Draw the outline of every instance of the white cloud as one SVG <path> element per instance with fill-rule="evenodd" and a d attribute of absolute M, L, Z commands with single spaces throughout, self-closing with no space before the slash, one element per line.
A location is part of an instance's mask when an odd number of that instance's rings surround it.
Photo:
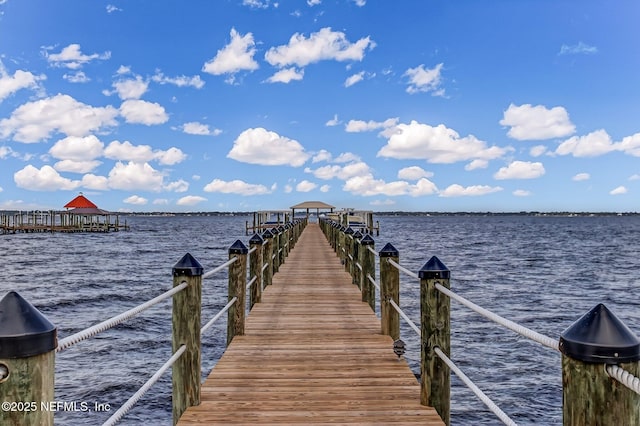
<path fill-rule="evenodd" d="M 215 179 L 204 187 L 204 191 L 209 192 L 217 192 L 229 194 L 237 194 L 246 196 L 268 194 L 272 192 L 266 186 L 259 184 L 252 184 L 239 180 L 226 181 L 219 179 Z"/>
<path fill-rule="evenodd" d="M 404 168 L 399 170 L 397 176 L 399 179 L 410 180 L 417 180 L 421 178 L 428 178 L 433 176 L 433 173 L 426 171 L 420 167 L 416 166 L 412 166 Z"/>
<path fill-rule="evenodd" d="M 55 96 L 26 103 L 14 110 L 10 118 L 0 119 L 0 136 L 5 138 L 13 135 L 13 139 L 18 142 L 31 143 L 37 142 L 47 139 L 55 131 L 71 136 L 84 136 L 90 133 L 99 131 L 103 128 L 116 125 L 117 110 L 111 106 L 103 107 L 92 107 L 77 101 L 70 96 L 59 94 Z"/>
<path fill-rule="evenodd" d="M 296 191 L 301 192 L 309 192 L 316 188 L 318 185 L 314 183 L 307 180 L 303 180 L 296 185 Z"/>
<path fill-rule="evenodd" d="M 242 0 L 242 5 L 251 7 L 252 8 L 260 8 L 265 9 L 269 7 L 270 1 L 268 0 Z M 276 7 L 278 6 L 273 6 Z"/>
<path fill-rule="evenodd" d="M 409 84 L 406 90 L 408 93 L 413 94 L 423 92 L 431 92 L 435 96 L 444 96 L 445 91 L 441 86 L 442 82 L 441 71 L 444 63 L 440 63 L 431 69 L 424 69 L 424 63 L 415 68 L 409 68 L 403 75 L 409 78 Z"/>
<path fill-rule="evenodd" d="M 167 205 L 169 204 L 169 200 L 164 198 L 157 198 L 159 199 L 154 199 L 154 200 L 152 203 L 152 204 L 157 205 Z"/>
<path fill-rule="evenodd" d="M 412 185 L 405 181 L 400 181 L 386 182 L 381 179 L 375 179 L 372 174 L 356 176 L 347 179 L 342 189 L 356 195 L 366 196 L 381 195 L 393 196 L 408 195 L 415 197 L 437 193 L 437 186 L 427 179 L 422 178 Z"/>
<path fill-rule="evenodd" d="M 120 107 L 120 113 L 125 119 L 126 123 L 139 124 L 143 124 L 148 126 L 165 123 L 169 118 L 163 107 L 157 103 L 134 99 L 131 99 L 124 101 Z"/>
<path fill-rule="evenodd" d="M 605 132 L 607 131 L 601 129 L 588 134 L 584 136 L 575 136 L 561 143 L 556 150 L 556 154 L 563 155 L 571 154 L 575 157 L 593 157 L 605 154 L 612 151 L 616 148 L 613 143 L 610 136 Z"/>
<path fill-rule="evenodd" d="M 439 193 L 440 197 L 449 197 L 472 196 L 481 196 L 501 191 L 504 189 L 501 187 L 493 187 L 485 185 L 476 185 L 465 187 L 458 184 L 452 184 L 444 190 Z"/>
<path fill-rule="evenodd" d="M 356 6 L 361 7 L 365 6 L 366 4 L 366 0 L 353 0 Z"/>
<path fill-rule="evenodd" d="M 131 79 L 121 80 L 113 83 L 112 85 L 115 89 L 120 99 L 124 100 L 131 99 L 139 99 L 143 94 L 147 92 L 148 88 L 149 81 L 143 80 L 141 76 L 136 76 L 136 79 Z"/>
<path fill-rule="evenodd" d="M 160 72 L 155 72 L 157 73 L 151 77 L 152 81 L 162 85 L 166 84 L 170 84 L 174 85 L 178 87 L 193 87 L 197 89 L 204 87 L 205 83 L 199 75 L 191 76 L 191 77 L 183 75 L 176 77 L 168 77 Z"/>
<path fill-rule="evenodd" d="M 340 124 L 341 122 L 340 120 L 339 122 L 338 115 L 334 113 L 334 117 L 326 122 L 325 125 L 329 127 L 336 126 Z"/>
<path fill-rule="evenodd" d="M 109 189 L 109 182 L 107 177 L 94 175 L 95 174 L 85 174 L 82 178 L 81 182 L 81 186 L 88 189 L 104 191 Z"/>
<path fill-rule="evenodd" d="M 215 57 L 204 64 L 202 71 L 215 75 L 230 74 L 228 82 L 233 83 L 235 73 L 245 70 L 248 71 L 253 71 L 259 68 L 258 64 L 253 58 L 256 51 L 252 32 L 242 36 L 233 27 L 230 32 L 231 40 L 228 45 L 218 51 Z"/>
<path fill-rule="evenodd" d="M 374 200 L 369 203 L 370 205 L 375 206 L 389 206 L 394 205 L 397 203 L 393 200 L 391 199 L 388 199 L 384 200 Z"/>
<path fill-rule="evenodd" d="M 62 49 L 60 53 L 54 53 L 50 54 L 45 51 L 45 55 L 49 63 L 54 66 L 65 67 L 71 69 L 76 69 L 80 68 L 85 64 L 95 60 L 105 60 L 111 58 L 111 53 L 108 51 L 101 54 L 96 53 L 88 55 L 82 53 L 79 44 L 71 44 Z"/>
<path fill-rule="evenodd" d="M 181 162 L 186 159 L 186 155 L 178 148 L 172 147 L 165 151 L 161 150 L 153 150 L 151 146 L 147 145 L 133 145 L 128 141 L 120 142 L 116 140 L 110 143 L 104 150 L 104 156 L 111 159 L 142 163 L 155 160 L 164 165 L 172 165 Z"/>
<path fill-rule="evenodd" d="M 289 44 L 270 48 L 265 55 L 265 59 L 269 64 L 281 68 L 293 65 L 301 67 L 324 60 L 349 61 L 361 61 L 364 57 L 365 49 L 371 49 L 376 45 L 367 37 L 363 38 L 354 43 L 349 42 L 343 32 L 333 31 L 328 26 L 306 38 L 303 34 L 297 33 L 290 37 Z"/>
<path fill-rule="evenodd" d="M 63 160 L 55 163 L 54 166 L 55 169 L 60 172 L 68 172 L 84 174 L 90 172 L 99 166 L 103 162 L 95 160 L 86 161 L 70 160 Z"/>
<path fill-rule="evenodd" d="M 63 76 L 64 79 L 72 83 L 86 83 L 90 81 L 91 79 L 82 71 L 77 71 L 77 72 L 70 74 L 65 73 Z"/>
<path fill-rule="evenodd" d="M 189 188 L 189 183 L 181 179 L 180 180 L 173 182 L 168 183 L 170 184 L 165 185 L 163 189 L 167 191 L 178 192 L 186 192 Z"/>
<path fill-rule="evenodd" d="M 118 11 L 122 11 L 122 9 L 117 7 L 117 6 L 110 4 L 109 3 L 106 7 L 106 10 L 108 14 Z"/>
<path fill-rule="evenodd" d="M 513 161 L 508 166 L 500 168 L 499 171 L 494 174 L 494 178 L 499 180 L 514 179 L 532 179 L 540 177 L 545 174 L 545 170 L 543 164 L 538 162 Z"/>
<path fill-rule="evenodd" d="M 339 163 L 356 162 L 360 161 L 360 157 L 357 155 L 353 153 L 349 152 L 345 152 L 338 155 L 332 162 Z"/>
<path fill-rule="evenodd" d="M 626 194 L 627 192 L 627 188 L 623 186 L 619 186 L 609 192 L 610 195 L 619 195 Z"/>
<path fill-rule="evenodd" d="M 370 167 L 365 163 L 361 161 L 357 161 L 344 166 L 334 165 L 327 165 L 314 170 L 308 168 L 304 171 L 312 174 L 317 178 L 325 180 L 336 178 L 343 180 L 346 180 L 353 177 L 371 175 Z"/>
<path fill-rule="evenodd" d="M 631 176 L 627 179 L 630 181 L 635 181 L 640 180 L 640 174 L 635 174 Z"/>
<path fill-rule="evenodd" d="M 567 136 L 575 133 L 575 127 L 571 121 L 565 108 L 559 106 L 549 109 L 542 105 L 533 106 L 530 104 L 525 104 L 518 106 L 511 104 L 503 114 L 503 118 L 500 122 L 501 125 L 510 127 L 507 135 L 513 139 L 522 140 L 543 140 Z"/>
<path fill-rule="evenodd" d="M 34 89 L 38 89 L 38 82 L 47 79 L 44 75 L 37 76 L 28 71 L 18 70 L 14 72 L 13 76 L 7 74 L 0 61 L 0 102 L 1 102 L 13 93 L 25 88 Z"/>
<path fill-rule="evenodd" d="M 130 161 L 126 164 L 118 161 L 109 173 L 108 180 L 109 187 L 113 189 L 128 190 L 138 190 L 159 191 L 163 189 L 163 177 L 162 173 L 156 170 L 147 163 L 139 163 Z"/>
<path fill-rule="evenodd" d="M 198 204 L 207 200 L 206 198 L 199 196 L 186 196 L 179 199 L 176 204 L 182 206 L 193 206 Z"/>
<path fill-rule="evenodd" d="M 128 197 L 123 200 L 123 202 L 127 204 L 138 205 L 145 205 L 148 203 L 148 199 L 145 198 L 137 195 L 133 195 L 129 197 Z"/>
<path fill-rule="evenodd" d="M 34 191 L 43 191 L 72 190 L 77 189 L 80 185 L 80 181 L 75 181 L 62 177 L 53 167 L 46 165 L 39 169 L 31 165 L 27 165 L 22 169 L 14 173 L 14 181 L 19 188 Z"/>
<path fill-rule="evenodd" d="M 330 185 L 325 185 L 327 184 L 320 186 L 320 191 L 324 193 L 325 193 L 329 192 L 330 188 Z"/>
<path fill-rule="evenodd" d="M 575 175 L 572 178 L 573 181 L 582 181 L 589 180 L 590 178 L 590 174 L 588 173 L 579 173 Z"/>
<path fill-rule="evenodd" d="M 559 55 L 564 55 L 585 54 L 596 54 L 598 51 L 597 47 L 588 45 L 581 41 L 575 45 L 571 45 L 563 44 L 558 54 Z"/>
<path fill-rule="evenodd" d="M 532 193 L 531 192 L 527 190 L 518 189 L 514 191 L 513 190 L 513 195 L 519 197 L 526 197 L 532 195 Z"/>
<path fill-rule="evenodd" d="M 616 144 L 616 149 L 624 152 L 629 155 L 635 156 L 636 157 L 640 157 L 640 133 L 637 133 L 631 136 L 624 137 L 622 141 Z"/>
<path fill-rule="evenodd" d="M 286 68 L 278 71 L 273 75 L 266 80 L 267 82 L 272 83 L 277 83 L 275 82 L 284 83 L 288 83 L 292 81 L 299 81 L 303 79 L 304 75 L 304 70 L 298 70 L 294 67 L 289 67 L 291 68 Z"/>
<path fill-rule="evenodd" d="M 364 71 L 362 71 L 353 75 L 352 75 L 345 80 L 344 86 L 347 87 L 353 86 L 355 84 L 363 80 L 364 78 Z"/>
<path fill-rule="evenodd" d="M 495 146 L 487 147 L 486 143 L 471 135 L 461 138 L 457 132 L 442 125 L 432 126 L 413 121 L 409 124 L 399 124 L 394 127 L 395 131 L 389 138 L 387 144 L 378 151 L 377 156 L 401 159 L 409 159 L 414 160 L 423 159 L 431 163 L 451 163 L 476 159 L 491 160 L 502 156 L 512 148 L 502 148 Z"/>
<path fill-rule="evenodd" d="M 204 124 L 197 122 L 188 122 L 183 124 L 181 128 L 184 133 L 194 135 L 211 135 L 215 136 L 219 135 L 223 132 L 218 129 L 210 129 L 209 125 Z"/>
<path fill-rule="evenodd" d="M 311 7 L 321 4 L 322 0 L 307 0 L 307 5 Z"/>
<path fill-rule="evenodd" d="M 354 133 L 359 132 L 373 131 L 383 129 L 395 128 L 400 118 L 389 118 L 382 122 L 378 122 L 371 120 L 367 121 L 359 120 L 351 120 L 347 123 L 345 127 L 345 131 Z"/>
<path fill-rule="evenodd" d="M 56 142 L 49 150 L 49 154 L 58 159 L 65 160 L 83 161 L 92 160 L 102 156 L 104 145 L 95 135 L 90 135 L 85 137 L 69 136 Z"/>
<path fill-rule="evenodd" d="M 547 147 L 543 145 L 539 145 L 532 147 L 529 152 L 529 154 L 533 157 L 538 157 L 546 153 L 547 151 Z"/>
<path fill-rule="evenodd" d="M 301 166 L 306 162 L 310 155 L 305 152 L 303 146 L 298 142 L 263 128 L 251 128 L 242 132 L 234 142 L 234 145 L 226 157 L 242 162 L 254 164 L 269 165 L 287 165 L 295 167 Z"/>
<path fill-rule="evenodd" d="M 472 160 L 469 164 L 465 165 L 465 170 L 470 171 L 472 171 L 478 169 L 483 169 L 488 167 L 488 161 L 483 159 L 474 159 L 476 160 Z"/>

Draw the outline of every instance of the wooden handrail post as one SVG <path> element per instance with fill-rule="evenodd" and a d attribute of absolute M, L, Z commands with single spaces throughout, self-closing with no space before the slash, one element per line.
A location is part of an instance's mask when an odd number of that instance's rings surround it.
<path fill-rule="evenodd" d="M 0 424 L 5 425 L 50 426 L 54 424 L 54 410 L 42 409 L 41 405 L 54 401 L 55 350 L 57 346 L 57 331 L 55 326 L 49 322 L 47 318 L 15 291 L 10 291 L 0 301 L 0 401 L 4 404 L 20 403 L 14 410 L 3 407 L 0 411 Z"/>
<path fill-rule="evenodd" d="M 273 233 L 269 230 L 263 231 L 262 238 L 264 239 L 265 243 L 263 250 L 264 262 L 267 266 L 264 271 L 263 277 L 264 287 L 266 287 L 272 284 L 272 280 L 274 269 L 273 261 L 272 257 L 273 253 Z"/>
<path fill-rule="evenodd" d="M 271 231 L 273 236 L 272 243 L 272 252 L 273 256 L 272 261 L 273 266 L 272 270 L 274 274 L 278 272 L 280 264 L 280 257 L 278 252 L 280 245 L 280 240 L 281 236 L 278 228 L 274 227 Z"/>
<path fill-rule="evenodd" d="M 345 258 L 346 256 L 346 235 L 345 233 L 346 229 L 345 227 L 341 225 L 338 229 L 338 256 L 343 264 L 343 266 L 346 262 Z"/>
<path fill-rule="evenodd" d="M 392 299 L 399 307 L 399 270 L 389 263 L 388 260 L 392 260 L 399 263 L 399 251 L 392 245 L 388 242 L 379 253 L 380 265 L 380 282 L 381 289 L 380 293 L 381 315 L 381 331 L 383 335 L 389 335 L 394 341 L 400 338 L 400 318 L 399 314 L 390 303 Z"/>
<path fill-rule="evenodd" d="M 261 303 L 263 283 L 263 246 L 264 240 L 260 235 L 256 233 L 251 238 L 249 241 L 251 249 L 255 248 L 255 250 L 251 253 L 249 262 L 250 264 L 250 271 L 249 275 L 251 278 L 256 277 L 255 281 L 251 287 L 250 298 L 250 309 L 252 309 L 255 303 Z"/>
<path fill-rule="evenodd" d="M 450 289 L 450 270 L 434 255 L 418 272 L 420 278 L 421 335 L 421 404 L 434 407 L 446 425 L 450 425 L 450 369 L 435 353 L 434 348 L 437 347 L 450 358 L 450 299 L 434 287 L 438 283 L 445 287 Z"/>
<path fill-rule="evenodd" d="M 362 264 L 361 262 L 360 255 L 361 248 L 360 241 L 362 237 L 362 233 L 358 230 L 353 235 L 353 262 L 351 270 L 352 272 L 352 283 L 358 286 L 359 289 L 361 289 L 361 280 L 360 280 Z"/>
<path fill-rule="evenodd" d="M 227 347 L 236 335 L 244 335 L 246 295 L 247 257 L 248 250 L 242 241 L 238 240 L 229 248 L 229 260 L 236 257 L 236 261 L 229 265 L 228 282 L 228 302 L 237 297 L 236 303 L 232 305 L 228 311 L 227 330 Z"/>
<path fill-rule="evenodd" d="M 351 273 L 352 264 L 354 259 L 350 258 L 353 256 L 353 238 L 354 230 L 349 226 L 344 232 L 345 235 L 344 239 L 345 243 L 344 262 L 345 271 Z"/>
<path fill-rule="evenodd" d="M 368 303 L 372 310 L 375 312 L 375 288 L 366 276 L 370 275 L 375 280 L 375 255 L 369 248 L 374 249 L 375 243 L 374 239 L 367 233 L 360 241 L 360 262 L 362 266 L 362 271 L 360 275 L 360 286 L 362 293 L 362 301 Z"/>
<path fill-rule="evenodd" d="M 201 384 L 200 380 L 201 370 L 201 295 L 203 267 L 191 254 L 187 253 L 174 265 L 172 271 L 174 288 L 184 282 L 188 283 L 187 287 L 173 296 L 172 309 L 172 350 L 174 354 L 183 344 L 187 349 L 172 367 L 172 380 L 173 424 L 175 425 L 188 407 L 200 404 Z"/>
<path fill-rule="evenodd" d="M 286 239 L 285 230 L 283 226 L 279 226 L 278 229 L 279 233 L 278 240 L 278 259 L 279 257 L 278 264 L 279 266 L 285 263 L 285 245 Z"/>
<path fill-rule="evenodd" d="M 636 377 L 640 376 L 640 341 L 604 304 L 599 304 L 585 314 L 561 334 L 559 348 L 562 353 L 563 403 L 563 426 L 592 425 L 640 425 L 640 396 L 609 376 L 605 369 L 607 364 L 616 364 Z"/>

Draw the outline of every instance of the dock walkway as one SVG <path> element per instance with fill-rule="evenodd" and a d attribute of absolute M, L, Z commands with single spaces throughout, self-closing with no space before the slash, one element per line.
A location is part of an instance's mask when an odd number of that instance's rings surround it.
<path fill-rule="evenodd" d="M 361 301 L 361 293 L 334 253 L 317 224 L 310 223 L 305 229 L 295 247 L 263 293 L 262 302 L 255 305 L 248 316 L 244 335 L 235 337 L 203 385 L 200 405 L 188 408 L 179 421 L 178 425 L 209 424 L 406 424 L 439 425 L 444 424 L 434 409 L 420 405 L 420 386 L 407 364 L 394 354 L 392 338 L 381 334 L 380 322 L 367 304 Z"/>

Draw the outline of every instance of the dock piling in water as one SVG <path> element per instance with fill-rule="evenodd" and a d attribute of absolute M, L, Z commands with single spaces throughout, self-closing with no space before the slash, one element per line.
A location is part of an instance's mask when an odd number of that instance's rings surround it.
<path fill-rule="evenodd" d="M 229 260 L 236 258 L 238 259 L 229 266 L 228 285 L 228 303 L 235 297 L 237 298 L 236 303 L 228 310 L 227 333 L 227 347 L 236 335 L 244 335 L 245 319 L 246 282 L 247 270 L 247 260 L 248 248 L 238 239 L 229 249 Z"/>
<path fill-rule="evenodd" d="M 380 266 L 380 284 L 381 322 L 382 334 L 391 336 L 394 341 L 400 338 L 400 315 L 393 307 L 390 302 L 392 299 L 399 307 L 399 285 L 400 281 L 399 274 L 399 270 L 391 265 L 389 260 L 399 263 L 399 252 L 391 243 L 387 243 L 379 252 Z"/>

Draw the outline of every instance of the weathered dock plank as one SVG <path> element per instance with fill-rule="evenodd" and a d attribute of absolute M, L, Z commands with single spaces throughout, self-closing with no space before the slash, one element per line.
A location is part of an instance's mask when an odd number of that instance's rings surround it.
<path fill-rule="evenodd" d="M 444 424 L 434 409 L 420 405 L 420 386 L 405 361 L 397 358 L 392 349 L 392 338 L 381 335 L 381 324 L 367 304 L 362 302 L 360 290 L 354 285 L 317 225 L 309 224 L 291 253 L 263 294 L 261 303 L 256 304 L 248 316 L 244 335 L 235 337 L 207 379 L 201 390 L 201 404 L 187 409 L 180 419 L 179 425 L 206 424 L 407 424 L 440 425 Z"/>

